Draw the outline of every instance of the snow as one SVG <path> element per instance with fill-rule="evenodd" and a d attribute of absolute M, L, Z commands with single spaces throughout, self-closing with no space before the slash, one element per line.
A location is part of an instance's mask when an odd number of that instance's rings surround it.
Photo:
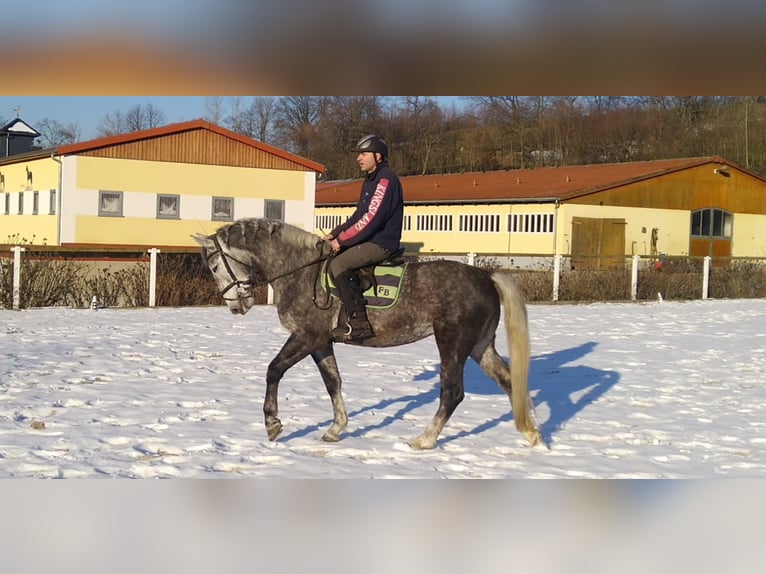
<path fill-rule="evenodd" d="M 470 360 L 465 371 L 466 398 L 456 410 L 433 451 L 413 451 L 406 442 L 424 429 L 437 407 L 439 362 L 433 339 L 392 349 L 368 349 L 335 345 L 350 423 L 339 444 L 320 441 L 332 418 L 331 404 L 313 362 L 308 358 L 288 371 L 280 386 L 280 414 L 285 430 L 275 443 L 266 440 L 262 411 L 266 368 L 287 337 L 272 306 L 255 307 L 246 316 L 233 316 L 223 307 L 89 310 L 57 308 L 0 312 L 0 478 L 588 478 L 665 478 L 762 477 L 766 464 L 766 300 L 710 300 L 702 301 L 529 306 L 532 359 L 530 386 L 538 422 L 547 446 L 531 448 L 514 427 L 507 396 Z M 498 351 L 508 357 L 503 326 L 498 331 Z"/>

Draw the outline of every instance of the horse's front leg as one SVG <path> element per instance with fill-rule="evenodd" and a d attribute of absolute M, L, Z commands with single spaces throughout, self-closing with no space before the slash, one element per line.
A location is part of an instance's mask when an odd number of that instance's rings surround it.
<path fill-rule="evenodd" d="M 310 352 L 310 347 L 301 339 L 294 334 L 292 334 L 269 365 L 266 378 L 266 391 L 263 408 L 266 430 L 269 440 L 274 441 L 282 431 L 282 424 L 278 416 L 278 389 L 279 383 L 286 371 L 306 357 Z"/>
<path fill-rule="evenodd" d="M 331 399 L 333 411 L 333 423 L 323 436 L 322 439 L 327 442 L 336 442 L 340 440 L 340 433 L 346 429 L 348 421 L 347 413 L 341 392 L 341 385 L 342 381 L 338 369 L 332 343 L 324 347 L 310 354 L 311 355 L 319 370 L 328 393 Z"/>

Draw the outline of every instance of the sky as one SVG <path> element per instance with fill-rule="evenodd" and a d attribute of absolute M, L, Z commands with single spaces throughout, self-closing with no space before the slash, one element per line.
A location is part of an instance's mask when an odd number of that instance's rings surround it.
<path fill-rule="evenodd" d="M 207 96 L 0 96 L 0 117 L 9 121 L 18 116 L 34 128 L 41 121 L 46 118 L 54 120 L 64 125 L 77 122 L 84 140 L 97 138 L 97 126 L 106 114 L 112 114 L 117 111 L 124 112 L 139 104 L 143 105 L 152 104 L 164 112 L 168 124 L 200 118 L 207 116 L 206 105 Z"/>
<path fill-rule="evenodd" d="M 93 139 L 98 136 L 98 126 L 104 116 L 119 111 L 123 113 L 136 106 L 151 104 L 163 112 L 168 124 L 208 117 L 207 104 L 208 96 L 0 96 L 0 118 L 9 121 L 18 116 L 34 128 L 45 118 L 54 120 L 65 126 L 76 122 L 81 131 L 83 140 Z M 460 105 L 460 96 L 437 96 L 438 101 L 444 106 Z M 246 102 L 253 96 L 239 96 Z M 231 97 L 221 96 L 228 101 Z"/>

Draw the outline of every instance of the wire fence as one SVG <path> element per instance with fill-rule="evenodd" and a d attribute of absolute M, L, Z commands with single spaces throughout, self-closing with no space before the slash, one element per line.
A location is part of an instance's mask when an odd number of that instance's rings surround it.
<path fill-rule="evenodd" d="M 0 249 L 0 307 L 9 309 L 56 306 L 83 308 L 95 305 L 118 307 L 219 305 L 223 302 L 210 273 L 204 266 L 198 252 L 181 251 L 165 254 L 158 250 L 136 251 L 112 251 L 108 254 L 52 248 L 8 246 Z M 492 271 L 510 273 L 529 302 L 647 301 L 652 300 L 688 300 L 712 298 L 766 298 L 766 258 L 736 257 L 706 257 L 634 256 L 611 258 L 534 255 L 451 254 L 408 255 L 409 260 L 454 259 Z M 272 301 L 267 288 L 262 287 L 255 296 L 261 304 Z"/>

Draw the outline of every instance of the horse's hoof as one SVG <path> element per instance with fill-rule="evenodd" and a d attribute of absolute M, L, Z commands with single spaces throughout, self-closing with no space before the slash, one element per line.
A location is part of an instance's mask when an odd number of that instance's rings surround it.
<path fill-rule="evenodd" d="M 334 433 L 327 432 L 322 436 L 322 440 L 325 442 L 335 443 L 340 441 L 340 437 L 338 434 Z"/>
<path fill-rule="evenodd" d="M 273 441 L 281 434 L 282 430 L 282 423 L 278 419 L 271 423 L 266 425 L 266 429 L 269 440 Z"/>
<path fill-rule="evenodd" d="M 429 450 L 435 448 L 436 444 L 436 441 L 425 438 L 421 436 L 412 440 L 408 443 L 410 447 L 416 450 Z"/>
<path fill-rule="evenodd" d="M 527 439 L 530 442 L 531 446 L 536 446 L 542 443 L 542 438 L 538 430 L 528 430 L 523 432 L 523 434 Z"/>

